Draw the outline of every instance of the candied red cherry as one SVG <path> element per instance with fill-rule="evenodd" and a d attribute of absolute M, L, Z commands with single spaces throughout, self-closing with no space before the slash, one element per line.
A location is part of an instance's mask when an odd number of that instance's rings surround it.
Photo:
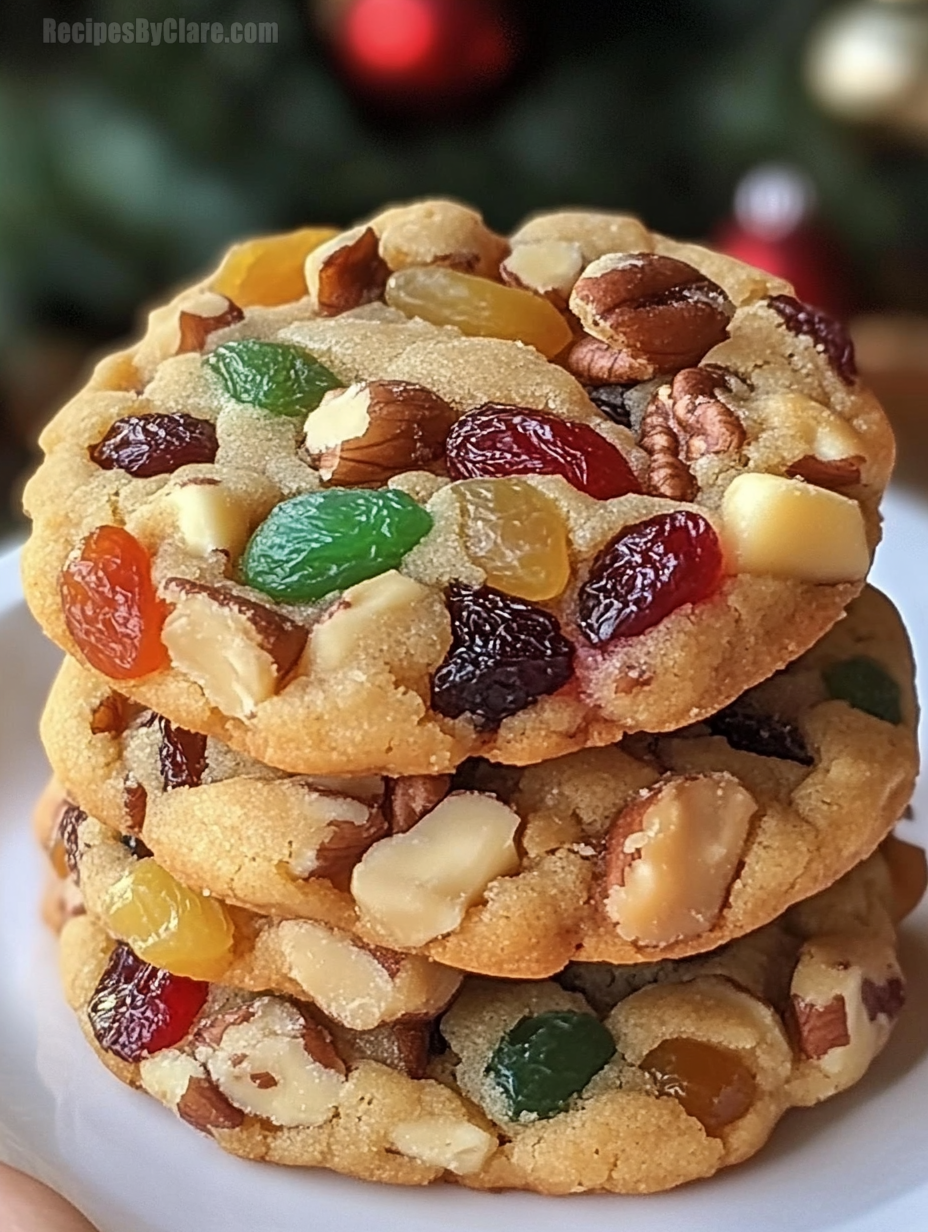
<path fill-rule="evenodd" d="M 121 943 L 116 946 L 89 1003 L 88 1016 L 93 1033 L 101 1048 L 130 1063 L 177 1044 L 189 1033 L 207 998 L 210 986 L 207 982 L 176 976 L 142 961 L 127 945 Z"/>
<path fill-rule="evenodd" d="M 524 709 L 539 698 L 560 688 L 571 678 L 574 648 L 562 633 L 555 617 L 544 609 L 486 586 L 477 588 L 453 581 L 448 589 L 447 599 L 452 625 L 452 646 L 432 680 L 432 708 L 453 719 L 466 713 L 480 730 L 495 730 L 503 719 Z"/>
<path fill-rule="evenodd" d="M 719 587 L 723 574 L 723 552 L 714 527 L 701 515 L 689 510 L 675 510 L 626 527 L 599 552 L 577 597 L 577 624 L 592 644 L 601 645 L 621 637 L 637 636 L 657 624 L 677 608 L 709 598 Z"/>
<path fill-rule="evenodd" d="M 161 774 L 165 791 L 179 787 L 196 786 L 200 784 L 206 768 L 206 736 L 174 725 L 166 718 L 159 716 L 158 721 L 161 737 L 159 756 Z"/>
<path fill-rule="evenodd" d="M 182 413 L 157 413 L 143 416 L 133 415 L 117 420 L 102 439 L 90 449 L 91 459 L 103 469 L 120 469 L 134 477 L 146 478 L 174 472 L 182 466 L 197 463 L 213 463 L 218 450 L 218 441 L 213 422 Z"/>
<path fill-rule="evenodd" d="M 450 432 L 446 444 L 446 456 L 449 473 L 453 479 L 462 479 L 533 474 L 560 475 L 576 488 L 595 498 L 604 500 L 643 490 L 622 453 L 589 425 L 569 421 L 541 411 L 490 403 L 479 407 L 460 418 Z"/>
<path fill-rule="evenodd" d="M 112 679 L 129 679 L 143 676 L 167 666 L 168 655 L 160 634 L 168 609 L 157 596 L 151 576 L 150 558 L 144 547 L 123 528 L 102 525 L 92 532 L 65 565 L 59 578 L 59 589 L 66 626 L 89 665 Z"/>

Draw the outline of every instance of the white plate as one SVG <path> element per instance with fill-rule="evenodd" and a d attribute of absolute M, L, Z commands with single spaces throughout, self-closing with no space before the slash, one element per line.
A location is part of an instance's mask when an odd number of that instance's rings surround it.
<path fill-rule="evenodd" d="M 380 1232 L 440 1229 L 461 1232 L 492 1224 L 511 1232 L 559 1232 L 566 1218 L 573 1232 L 729 1232 L 820 1232 L 907 1232 L 928 1228 L 928 904 L 922 907 L 905 931 L 904 960 L 910 979 L 910 1002 L 889 1049 L 855 1090 L 817 1109 L 789 1113 L 760 1157 L 709 1181 L 647 1198 L 580 1197 L 556 1200 L 521 1194 L 484 1195 L 444 1186 L 419 1191 L 377 1187 L 321 1172 L 297 1172 L 236 1161 L 150 1100 L 123 1087 L 94 1061 L 58 991 L 54 942 L 39 924 L 37 910 L 43 864 L 30 839 L 28 813 L 47 773 L 35 732 L 40 705 L 58 659 L 30 621 L 20 598 L 15 555 L 0 559 L 0 991 L 0 1156 L 57 1187 L 106 1232 L 301 1232 L 309 1228 L 358 1228 L 366 1219 Z M 919 659 L 928 665 L 928 576 L 923 545 L 928 537 L 928 507 L 895 493 L 887 503 L 887 536 L 873 579 L 893 596 L 912 626 Z M 928 841 L 928 826 L 916 821 L 902 831 Z"/>

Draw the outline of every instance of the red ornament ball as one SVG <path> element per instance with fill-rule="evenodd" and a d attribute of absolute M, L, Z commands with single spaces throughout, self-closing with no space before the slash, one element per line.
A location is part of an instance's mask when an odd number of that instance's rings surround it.
<path fill-rule="evenodd" d="M 335 47 L 345 70 L 360 90 L 405 102 L 470 96 L 491 88 L 505 77 L 515 60 L 516 42 L 512 27 L 500 7 L 491 0 L 347 0 L 335 32 Z"/>

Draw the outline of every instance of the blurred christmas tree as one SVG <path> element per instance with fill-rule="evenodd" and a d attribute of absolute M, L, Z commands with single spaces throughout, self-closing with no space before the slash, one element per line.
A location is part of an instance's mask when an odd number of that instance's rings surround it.
<path fill-rule="evenodd" d="M 329 36 L 350 0 L 261 0 L 150 0 L 144 11 L 153 23 L 179 14 L 197 22 L 276 21 L 277 43 L 51 45 L 42 42 L 42 20 L 84 21 L 85 5 L 58 0 L 37 11 L 29 0 L 4 0 L 0 15 L 0 393 L 2 404 L 0 469 L 16 467 L 53 390 L 71 381 L 82 349 L 128 330 L 137 305 L 208 264 L 228 241 L 244 234 L 314 221 L 344 223 L 389 200 L 429 193 L 451 194 L 478 203 L 494 225 L 506 229 L 531 210 L 563 202 L 631 209 L 660 229 L 691 236 L 710 234 L 729 210 L 734 184 L 753 163 L 770 158 L 792 162 L 814 179 L 823 214 L 855 259 L 863 301 L 928 304 L 923 220 L 928 202 L 928 165 L 920 154 L 861 134 L 829 118 L 801 85 L 802 57 L 810 30 L 833 5 L 824 0 L 643 0 L 572 0 L 572 4 L 481 0 L 492 36 L 492 10 L 520 32 L 517 47 L 493 69 L 493 87 L 469 97 L 406 96 L 403 107 L 358 88 L 359 72 L 348 73 Z M 135 22 L 138 0 L 94 0 L 90 15 L 95 22 Z M 449 75 L 461 70 L 452 50 L 446 62 Z"/>

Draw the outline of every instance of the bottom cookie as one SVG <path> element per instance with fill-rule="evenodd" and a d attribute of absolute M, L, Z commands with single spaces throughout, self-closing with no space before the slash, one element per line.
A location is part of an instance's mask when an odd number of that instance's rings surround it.
<path fill-rule="evenodd" d="M 481 1189 L 525 1189 L 553 1195 L 592 1191 L 647 1194 L 704 1177 L 755 1154 L 787 1108 L 817 1103 L 858 1082 L 887 1039 L 904 1002 L 904 981 L 896 959 L 894 922 L 916 899 L 925 881 L 922 851 L 895 840 L 824 893 L 796 905 L 776 922 L 709 955 L 648 965 L 573 964 L 554 980 L 527 982 L 467 977 L 449 1009 L 436 1019 L 409 1019 L 366 1031 L 349 1030 L 293 998 L 242 991 L 175 977 L 140 962 L 125 945 L 115 943 L 87 915 L 70 915 L 60 935 L 65 992 L 98 1056 L 119 1079 L 150 1094 L 235 1156 L 290 1165 L 323 1167 L 360 1178 L 396 1184 L 423 1184 L 442 1179 Z"/>

